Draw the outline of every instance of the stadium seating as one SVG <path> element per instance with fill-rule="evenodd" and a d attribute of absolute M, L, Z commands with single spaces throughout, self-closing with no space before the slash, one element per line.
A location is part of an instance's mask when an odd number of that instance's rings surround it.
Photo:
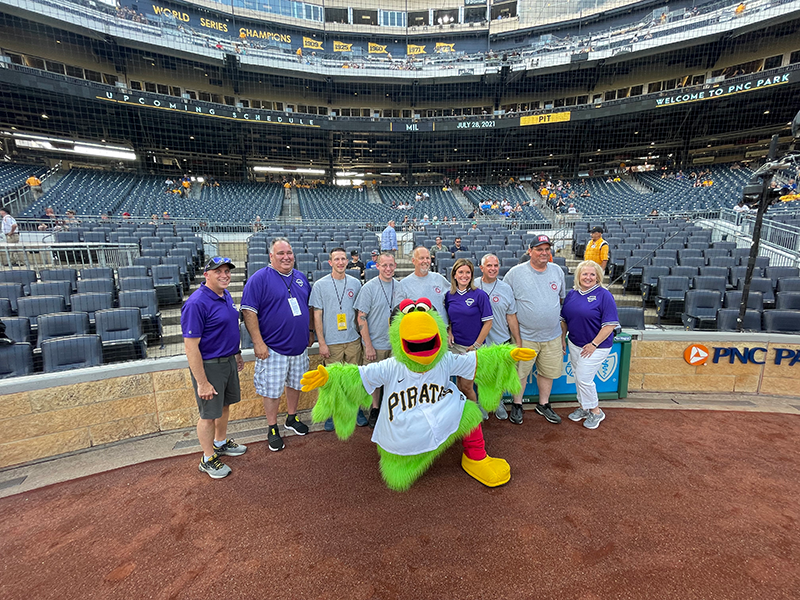
<path fill-rule="evenodd" d="M 30 344 L 26 343 L 16 343 L 10 345 L 0 346 L 0 378 L 6 378 L 27 375 L 33 373 L 33 359 Z"/>
<path fill-rule="evenodd" d="M 70 337 L 61 337 L 49 339 L 42 342 L 41 347 L 43 362 L 44 372 L 55 372 L 100 365 L 103 361 L 103 349 L 100 336 L 95 334 L 88 335 L 74 335 Z"/>

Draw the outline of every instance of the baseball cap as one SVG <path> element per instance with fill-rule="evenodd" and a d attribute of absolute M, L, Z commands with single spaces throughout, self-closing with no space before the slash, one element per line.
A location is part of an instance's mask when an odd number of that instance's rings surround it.
<path fill-rule="evenodd" d="M 379 254 L 378 250 L 375 249 L 371 251 L 371 255 L 377 255 Z"/>
<path fill-rule="evenodd" d="M 596 227 L 592 228 L 591 233 L 601 233 L 601 235 L 604 231 L 602 227 L 600 226 L 594 226 Z"/>
<path fill-rule="evenodd" d="M 529 248 L 533 248 L 545 244 L 552 245 L 549 237 L 545 235 L 537 235 L 530 243 Z"/>
<path fill-rule="evenodd" d="M 204 273 L 210 270 L 214 270 L 224 265 L 228 265 L 232 269 L 236 268 L 231 259 L 230 258 L 222 257 L 217 256 L 210 259 L 206 264 L 204 268 Z"/>
<path fill-rule="evenodd" d="M 352 255 L 350 256 L 355 256 L 359 255 L 359 254 L 358 250 L 352 250 L 350 254 Z"/>

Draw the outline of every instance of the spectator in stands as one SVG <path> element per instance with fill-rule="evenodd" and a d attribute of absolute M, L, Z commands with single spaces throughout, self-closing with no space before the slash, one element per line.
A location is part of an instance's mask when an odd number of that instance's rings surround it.
<path fill-rule="evenodd" d="M 371 259 L 366 263 L 365 268 L 367 269 L 376 268 L 378 267 L 377 263 L 379 255 L 378 250 L 371 250 Z"/>
<path fill-rule="evenodd" d="M 733 212 L 747 214 L 745 213 L 751 212 L 750 211 L 749 207 L 745 204 L 744 200 L 740 200 L 738 204 L 732 208 Z"/>
<path fill-rule="evenodd" d="M 151 225 L 159 225 L 158 219 L 158 215 L 156 214 L 152 214 L 151 217 L 151 221 L 148 223 Z"/>
<path fill-rule="evenodd" d="M 257 214 L 252 224 L 252 230 L 255 232 L 263 231 L 265 229 L 264 225 L 261 220 L 261 217 Z"/>
<path fill-rule="evenodd" d="M 241 304 L 242 317 L 253 342 L 256 359 L 254 378 L 256 392 L 263 397 L 268 426 L 268 444 L 271 451 L 278 451 L 285 448 L 276 423 L 281 395 L 285 392 L 288 412 L 284 427 L 304 436 L 309 429 L 296 416 L 301 386 L 299 382 L 309 365 L 307 349 L 314 341 L 314 321 L 311 317 L 308 302 L 311 287 L 303 273 L 294 269 L 294 254 L 290 242 L 284 238 L 274 238 L 269 250 L 270 264 L 249 277 L 244 287 Z"/>
<path fill-rule="evenodd" d="M 553 381 L 561 376 L 564 350 L 562 346 L 560 321 L 561 303 L 566 294 L 564 273 L 559 266 L 551 262 L 551 242 L 547 235 L 538 235 L 531 241 L 529 250 L 530 260 L 511 268 L 503 279 L 512 289 L 517 306 L 522 347 L 531 348 L 538 352 L 534 360 L 518 363 L 518 373 L 522 388 L 520 392 L 514 395 L 510 420 L 513 424 L 521 424 L 523 419 L 522 400 L 528 377 L 535 363 L 537 369 L 536 377 L 539 391 L 539 400 L 535 411 L 556 425 L 561 422 L 561 417 L 554 412 L 549 402 Z"/>
<path fill-rule="evenodd" d="M 393 278 L 396 267 L 395 257 L 388 253 L 382 253 L 378 259 L 378 276 L 367 282 L 360 291 L 354 305 L 358 313 L 358 321 L 363 347 L 364 363 L 378 362 L 391 357 L 391 344 L 389 338 L 389 325 L 392 311 L 401 302 L 400 284 Z M 368 419 L 368 425 L 374 429 L 378 416 L 382 389 L 376 389 L 372 395 L 372 405 Z"/>
<path fill-rule="evenodd" d="M 394 255 L 397 251 L 398 248 L 396 232 L 394 228 L 395 224 L 395 220 L 389 220 L 387 226 L 383 231 L 381 237 L 381 252 L 390 252 Z"/>
<path fill-rule="evenodd" d="M 76 226 L 80 224 L 80 220 L 77 219 L 75 210 L 71 209 L 66 211 L 66 215 L 65 224 L 68 227 L 72 226 Z M 128 214 L 130 217 L 129 213 Z"/>
<path fill-rule="evenodd" d="M 308 306 L 314 309 L 314 320 L 320 354 L 326 366 L 332 363 L 341 362 L 356 365 L 361 363 L 361 345 L 356 324 L 356 313 L 354 305 L 361 288 L 361 281 L 345 273 L 348 263 L 345 248 L 337 247 L 329 252 L 329 262 L 331 273 L 314 282 Z M 356 420 L 359 426 L 367 426 L 367 418 L 360 409 Z M 334 431 L 333 419 L 329 418 L 325 424 L 325 431 Z"/>
<path fill-rule="evenodd" d="M 480 266 L 483 277 L 475 278 L 474 283 L 476 287 L 486 292 L 489 298 L 493 316 L 492 326 L 486 339 L 486 344 L 493 345 L 513 342 L 517 347 L 521 347 L 521 343 L 516 303 L 513 292 L 509 285 L 498 279 L 500 265 L 498 257 L 493 254 L 487 254 L 482 258 Z M 494 413 L 499 420 L 504 420 L 508 418 L 508 414 L 502 401 Z"/>
<path fill-rule="evenodd" d="M 409 299 L 416 300 L 420 298 L 428 298 L 447 324 L 448 319 L 444 304 L 444 296 L 450 286 L 446 278 L 439 274 L 430 272 L 431 259 L 429 250 L 421 245 L 414 249 L 412 256 L 412 263 L 414 267 L 414 272 L 405 277 L 401 282 L 401 291 L 402 299 Z"/>
<path fill-rule="evenodd" d="M 38 199 L 43 193 L 42 184 L 40 179 L 34 175 L 31 175 L 25 182 L 31 189 L 33 193 L 34 199 Z"/>
<path fill-rule="evenodd" d="M 461 237 L 456 237 L 454 241 L 454 245 L 450 249 L 451 254 L 451 258 L 455 258 L 455 253 L 459 251 L 468 251 L 468 247 L 462 244 L 462 240 Z"/>
<path fill-rule="evenodd" d="M 653 217 L 657 217 L 659 214 L 658 210 L 655 208 L 653 208 L 649 214 L 649 216 Z"/>
<path fill-rule="evenodd" d="M 584 261 L 576 267 L 574 288 L 565 297 L 561 311 L 562 344 L 566 343 L 567 331 L 569 335 L 569 357 L 575 380 L 577 397 L 580 407 L 574 410 L 568 417 L 571 421 L 578 422 L 585 419 L 584 427 L 595 430 L 606 416 L 599 407 L 597 391 L 594 381 L 595 376 L 610 352 L 613 341 L 613 332 L 619 323 L 616 305 L 612 294 L 602 286 L 603 273 L 599 265 L 593 261 Z"/>
<path fill-rule="evenodd" d="M 437 265 L 437 254 L 440 252 L 449 252 L 449 250 L 443 245 L 441 236 L 436 236 L 434 245 L 430 249 L 431 260 L 432 264 Z"/>
<path fill-rule="evenodd" d="M 4 236 L 4 241 L 8 244 L 14 244 L 19 243 L 20 239 L 18 225 L 15 219 L 4 209 L 0 209 L 0 216 L 2 219 L 2 232 Z M 12 253 L 10 259 L 15 265 L 19 266 L 21 263 L 19 259 L 19 253 Z"/>
<path fill-rule="evenodd" d="M 590 260 L 600 265 L 603 271 L 606 269 L 609 257 L 609 244 L 602 238 L 603 230 L 602 226 L 595 226 L 591 232 L 591 241 L 588 242 L 585 249 L 584 258 L 585 262 Z"/>
<path fill-rule="evenodd" d="M 450 289 L 445 295 L 444 303 L 448 316 L 448 347 L 453 354 L 464 354 L 475 351 L 483 345 L 492 326 L 493 314 L 488 295 L 483 291 L 476 288 L 474 281 L 474 265 L 470 260 L 461 258 L 455 261 L 450 274 Z M 477 403 L 477 395 L 474 389 L 474 380 L 458 377 L 457 384 L 460 391 L 469 399 Z M 486 411 L 479 405 L 484 419 L 489 419 Z"/>
<path fill-rule="evenodd" d="M 366 267 L 359 257 L 359 252 L 356 250 L 352 250 L 350 260 L 347 265 L 347 269 L 358 269 L 360 273 L 360 277 L 363 281 L 364 276 L 364 272 Z"/>
<path fill-rule="evenodd" d="M 55 210 L 51 207 L 45 208 L 45 213 L 43 217 L 44 221 L 36 228 L 40 231 L 60 231 L 62 228 L 62 221 L 60 221 L 55 213 Z"/>
<path fill-rule="evenodd" d="M 245 368 L 240 349 L 239 314 L 227 289 L 231 279 L 230 273 L 235 266 L 229 258 L 214 257 L 206 265 L 204 271 L 205 282 L 188 298 L 181 311 L 181 325 L 185 349 L 200 416 L 197 426 L 197 436 L 204 454 L 198 469 L 216 480 L 230 474 L 231 469 L 220 460 L 220 456 L 238 456 L 245 453 L 246 447 L 226 437 L 230 406 L 241 400 L 239 374 Z"/>

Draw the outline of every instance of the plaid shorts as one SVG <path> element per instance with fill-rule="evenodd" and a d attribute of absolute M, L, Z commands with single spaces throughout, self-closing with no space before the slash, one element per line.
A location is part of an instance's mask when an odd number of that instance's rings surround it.
<path fill-rule="evenodd" d="M 307 350 L 300 355 L 292 356 L 281 355 L 270 348 L 268 359 L 256 359 L 254 370 L 254 385 L 258 394 L 268 398 L 276 399 L 281 397 L 286 386 L 297 390 L 301 389 L 300 380 L 309 367 L 309 359 Z"/>

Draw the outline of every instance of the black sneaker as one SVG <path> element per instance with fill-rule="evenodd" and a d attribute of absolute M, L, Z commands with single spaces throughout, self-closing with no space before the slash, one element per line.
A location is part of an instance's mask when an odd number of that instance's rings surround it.
<path fill-rule="evenodd" d="M 279 430 L 277 425 L 270 425 L 268 433 L 268 445 L 270 450 L 275 452 L 284 449 L 284 444 L 280 435 Z"/>
<path fill-rule="evenodd" d="M 372 407 L 370 411 L 368 419 L 368 423 L 369 427 L 374 429 L 378 419 L 379 413 L 379 408 Z"/>
<path fill-rule="evenodd" d="M 549 422 L 555 424 L 560 424 L 562 420 L 560 416 L 555 413 L 552 408 L 550 403 L 542 405 L 538 403 L 535 407 L 535 411 L 539 414 L 543 416 Z"/>
<path fill-rule="evenodd" d="M 233 439 L 228 438 L 225 443 L 221 446 L 217 447 L 215 445 L 215 451 L 218 455 L 233 456 L 239 456 L 245 453 L 248 447 L 235 443 Z"/>
<path fill-rule="evenodd" d="M 308 426 L 307 426 L 298 419 L 297 419 L 296 415 L 288 415 L 285 424 L 285 428 L 290 430 L 294 432 L 298 435 L 302 436 L 307 434 L 309 430 Z"/>
<path fill-rule="evenodd" d="M 512 403 L 511 408 L 509 419 L 511 423 L 516 424 L 522 424 L 523 420 L 523 411 L 522 404 Z"/>

